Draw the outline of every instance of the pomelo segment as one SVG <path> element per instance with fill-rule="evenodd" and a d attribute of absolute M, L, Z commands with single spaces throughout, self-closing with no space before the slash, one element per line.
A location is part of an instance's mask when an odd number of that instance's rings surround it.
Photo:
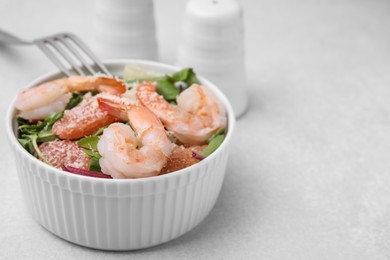
<path fill-rule="evenodd" d="M 201 146 L 194 146 L 188 147 L 180 146 L 176 146 L 173 150 L 167 161 L 167 164 L 163 168 L 160 173 L 160 175 L 176 171 L 190 166 L 198 162 L 192 155 L 192 151 L 198 153 L 205 149 L 207 145 L 203 145 Z"/>
<path fill-rule="evenodd" d="M 72 140 L 76 139 L 93 134 L 102 127 L 112 123 L 118 121 L 118 119 L 112 116 L 108 115 L 108 113 L 100 109 L 97 100 L 96 96 L 92 97 L 85 97 L 83 101 L 77 106 L 70 110 L 66 110 L 63 117 L 53 125 L 52 132 L 57 135 L 62 139 Z"/>
<path fill-rule="evenodd" d="M 54 141 L 46 142 L 40 145 L 39 148 L 42 153 L 50 164 L 54 167 L 61 169 L 64 166 L 68 166 L 80 169 L 88 170 L 89 165 L 90 161 L 90 157 L 84 153 L 75 141 L 63 140 L 56 140 Z"/>

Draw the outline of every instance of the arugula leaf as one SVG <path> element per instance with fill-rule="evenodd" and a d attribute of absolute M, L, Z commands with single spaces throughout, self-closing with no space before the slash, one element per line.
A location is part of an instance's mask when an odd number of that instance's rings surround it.
<path fill-rule="evenodd" d="M 185 88 L 190 86 L 195 83 L 199 84 L 199 81 L 195 73 L 192 68 L 186 68 L 175 73 L 171 76 L 166 75 L 162 77 L 156 78 L 146 79 L 150 81 L 155 81 L 157 84 L 157 93 L 164 97 L 165 100 L 170 101 L 176 101 L 176 97 L 181 93 L 175 83 L 180 82 L 184 82 L 186 86 Z M 138 80 L 134 81 L 128 82 L 127 83 L 141 82 Z"/>
<path fill-rule="evenodd" d="M 30 123 L 28 120 L 21 117 L 18 117 L 16 118 L 18 126 L 23 125 L 29 125 Z"/>
<path fill-rule="evenodd" d="M 63 114 L 62 112 L 56 112 L 46 118 L 42 121 L 38 121 L 37 123 L 32 123 L 25 119 L 21 118 L 17 118 L 18 126 L 18 140 L 21 145 L 34 156 L 42 160 L 48 164 L 50 164 L 44 156 L 39 149 L 38 143 L 40 143 L 54 140 L 58 138 L 55 134 L 53 134 L 51 130 L 53 124 L 57 121 L 62 118 Z"/>
<path fill-rule="evenodd" d="M 225 127 L 222 127 L 218 129 L 207 141 L 207 143 L 210 143 L 213 139 L 219 135 L 224 134 L 225 132 Z"/>
<path fill-rule="evenodd" d="M 23 148 L 27 150 L 28 152 L 32 153 L 33 151 L 33 147 L 31 142 L 30 139 L 26 138 L 18 138 L 19 143 L 21 144 Z"/>
<path fill-rule="evenodd" d="M 158 75 L 143 73 L 139 73 L 138 68 L 133 68 L 131 67 L 127 69 L 126 68 L 124 74 L 129 74 L 124 76 L 125 79 L 123 80 L 127 86 L 128 90 L 136 86 L 143 81 L 155 81 L 157 84 L 157 93 L 163 96 L 165 100 L 170 101 L 176 101 L 176 97 L 180 94 L 179 88 L 174 83 L 180 82 L 184 82 L 184 88 L 188 87 L 195 83 L 199 84 L 199 80 L 197 78 L 195 73 L 192 68 L 186 68 L 175 73 L 171 76 L 166 75 L 161 77 L 156 76 Z"/>
<path fill-rule="evenodd" d="M 38 121 L 37 123 L 31 123 L 28 121 L 22 118 L 17 118 L 19 135 L 20 136 L 24 134 L 39 134 L 40 131 L 45 130 L 51 130 L 52 125 L 57 121 L 62 118 L 63 114 L 62 112 L 56 112 L 46 118 L 42 121 Z"/>
<path fill-rule="evenodd" d="M 102 172 L 99 161 L 99 159 L 94 157 L 91 157 L 90 163 L 89 166 L 89 171 Z"/>
<path fill-rule="evenodd" d="M 41 143 L 44 142 L 52 141 L 57 139 L 58 138 L 57 135 L 53 134 L 51 130 L 52 129 L 44 129 L 40 131 L 37 136 L 37 142 Z"/>
<path fill-rule="evenodd" d="M 171 101 L 176 100 L 176 96 L 179 94 L 179 90 L 177 89 L 169 76 L 165 76 L 156 80 L 158 86 L 157 87 L 157 93 L 163 96 L 166 100 Z"/>
<path fill-rule="evenodd" d="M 91 150 L 97 151 L 97 144 L 99 140 L 99 137 L 95 136 L 89 136 L 84 138 L 83 138 L 78 141 L 78 145 L 83 148 Z"/>
<path fill-rule="evenodd" d="M 51 164 L 49 162 L 40 150 L 38 146 L 37 141 L 38 136 L 34 134 L 30 136 L 30 138 L 33 146 L 34 148 L 35 153 L 37 154 L 37 158 L 41 159 L 46 163 L 49 165 Z"/>
<path fill-rule="evenodd" d="M 99 159 L 102 157 L 99 153 L 97 148 L 97 144 L 99 140 L 99 136 L 90 136 L 83 138 L 78 141 L 78 145 L 80 146 L 82 151 L 90 157 L 89 169 L 90 171 L 94 171 L 101 172 L 101 168 L 99 163 Z"/>
<path fill-rule="evenodd" d="M 184 69 L 179 71 L 175 73 L 171 76 L 166 75 L 154 80 L 156 81 L 158 86 L 157 89 L 157 93 L 161 95 L 168 101 L 176 101 L 177 94 L 178 96 L 180 92 L 176 84 L 176 83 L 180 82 L 184 82 L 186 84 L 181 84 L 185 87 L 183 88 L 187 88 L 189 87 L 193 84 L 195 83 L 200 84 L 198 79 L 197 78 L 195 73 L 192 68 L 186 68 Z"/>
<path fill-rule="evenodd" d="M 65 110 L 69 110 L 73 108 L 79 104 L 83 99 L 83 95 L 78 92 L 74 92 L 73 91 L 72 96 L 70 100 L 65 109 Z"/>
<path fill-rule="evenodd" d="M 220 134 L 218 135 L 217 135 L 212 139 L 208 145 L 203 151 L 199 153 L 200 155 L 206 157 L 213 153 L 222 143 L 224 139 L 225 135 L 224 134 Z"/>
<path fill-rule="evenodd" d="M 93 158 L 100 159 L 102 157 L 98 152 L 94 150 L 90 150 L 83 148 L 81 148 L 82 151 L 89 156 Z"/>
<path fill-rule="evenodd" d="M 19 136 L 26 135 L 28 135 L 36 133 L 40 131 L 42 127 L 40 126 L 41 122 L 35 125 L 28 125 L 30 124 L 20 125 L 18 128 Z"/>
<path fill-rule="evenodd" d="M 47 129 L 52 126 L 52 125 L 63 117 L 63 112 L 56 112 L 52 114 L 49 117 L 45 118 L 42 124 L 43 124 L 43 128 L 46 129 Z"/>
<path fill-rule="evenodd" d="M 200 84 L 199 80 L 197 78 L 195 73 L 192 68 L 186 68 L 177 72 L 172 75 L 172 79 L 174 82 L 178 82 L 181 81 L 187 83 L 187 85 L 188 87 L 196 83 L 196 84 Z"/>

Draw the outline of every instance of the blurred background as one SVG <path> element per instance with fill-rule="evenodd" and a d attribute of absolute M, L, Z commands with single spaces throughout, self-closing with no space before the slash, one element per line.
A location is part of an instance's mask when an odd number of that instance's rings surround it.
<path fill-rule="evenodd" d="M 0 182 L 0 259 L 42 259 L 46 257 L 96 259 L 110 258 L 175 259 L 201 258 L 210 259 L 390 259 L 390 159 L 390 103 L 390 0 L 323 0 L 319 1 L 299 0 L 241 0 L 244 10 L 247 86 L 249 105 L 247 113 L 239 119 L 227 174 L 221 194 L 213 211 L 197 228 L 181 238 L 165 245 L 147 250 L 128 253 L 108 253 L 81 248 L 58 239 L 38 226 L 25 211 L 11 155 L 3 147 L 0 169 L 4 179 Z M 25 39 L 31 39 L 64 31 L 74 32 L 94 47 L 93 0 L 34 0 L 0 0 L 0 27 Z M 3 93 L 0 97 L 0 120 L 4 123 L 4 114 L 11 99 L 26 83 L 56 67 L 34 46 L 0 46 L 0 82 Z M 182 17 L 186 1 L 180 0 L 154 1 L 160 61 L 174 64 Z M 3 129 L 0 133 L 0 143 L 7 143 Z"/>

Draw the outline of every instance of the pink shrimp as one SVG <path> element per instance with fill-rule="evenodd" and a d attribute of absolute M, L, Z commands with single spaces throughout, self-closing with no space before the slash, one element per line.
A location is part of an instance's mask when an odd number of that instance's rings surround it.
<path fill-rule="evenodd" d="M 19 116 L 20 116 L 31 121 L 39 120 L 44 118 L 55 112 L 63 111 L 71 98 L 71 92 L 80 91 L 97 91 L 116 95 L 120 95 L 126 91 L 126 87 L 123 82 L 114 78 L 90 76 L 70 76 L 72 77 L 59 79 L 47 82 L 35 87 L 21 91 L 17 97 L 15 102 L 15 106 L 20 112 Z"/>
<path fill-rule="evenodd" d="M 166 128 L 172 132 L 182 143 L 191 145 L 198 144 L 204 144 L 212 135 L 218 129 L 226 125 L 226 118 L 224 109 L 213 94 L 206 88 L 200 85 L 194 84 L 182 92 L 177 98 L 177 105 L 173 105 L 169 103 L 161 96 L 156 93 L 156 84 L 152 82 L 143 82 L 137 86 L 137 97 L 141 104 L 148 108 L 161 119 Z"/>
<path fill-rule="evenodd" d="M 161 170 L 165 165 L 174 145 L 168 138 L 163 125 L 157 117 L 145 107 L 138 105 L 130 105 L 124 98 L 105 96 L 107 97 L 98 97 L 99 106 L 103 111 L 107 111 L 110 115 L 124 120 L 128 120 L 131 126 L 121 123 L 114 123 L 105 129 L 98 143 L 98 150 L 102 157 L 99 162 L 102 169 L 103 173 L 109 174 L 114 178 L 138 178 L 154 176 L 159 174 Z"/>

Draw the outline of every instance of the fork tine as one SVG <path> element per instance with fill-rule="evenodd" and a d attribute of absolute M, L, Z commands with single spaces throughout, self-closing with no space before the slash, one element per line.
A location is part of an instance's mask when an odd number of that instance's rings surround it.
<path fill-rule="evenodd" d="M 54 54 L 52 50 L 48 47 L 44 41 L 45 40 L 35 40 L 34 42 L 55 65 L 67 76 L 71 76 L 71 74 L 69 71 L 63 64 Z"/>
<path fill-rule="evenodd" d="M 58 35 L 57 36 L 58 40 L 60 40 L 62 44 L 64 44 L 68 49 L 82 64 L 87 71 L 93 75 L 97 73 L 96 72 L 84 58 L 80 53 L 73 45 L 69 43 L 69 39 L 72 40 L 65 34 L 60 34 Z"/>
<path fill-rule="evenodd" d="M 64 50 L 62 46 L 59 44 L 58 43 L 59 40 L 57 36 L 56 36 L 51 39 L 47 39 L 45 42 L 55 48 L 66 61 L 72 66 L 73 70 L 77 72 L 80 75 L 84 76 L 85 74 L 74 61 Z"/>
<path fill-rule="evenodd" d="M 91 52 L 89 48 L 75 35 L 70 33 L 67 33 L 63 35 L 65 35 L 77 45 L 82 50 L 87 54 L 100 70 L 104 72 L 107 76 L 112 76 L 111 74 L 99 59 L 93 52 Z"/>

